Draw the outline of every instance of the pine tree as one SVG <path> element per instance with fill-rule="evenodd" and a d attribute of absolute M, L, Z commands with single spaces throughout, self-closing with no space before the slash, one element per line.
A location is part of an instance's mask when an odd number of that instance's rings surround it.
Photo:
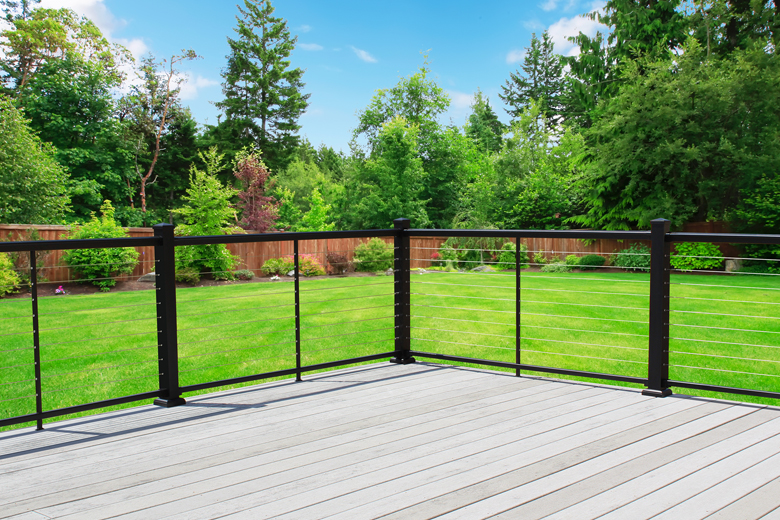
<path fill-rule="evenodd" d="M 500 121 L 490 105 L 488 98 L 483 96 L 482 92 L 479 89 L 474 96 L 474 103 L 471 105 L 472 111 L 468 118 L 465 134 L 475 142 L 480 150 L 486 152 L 496 152 L 501 148 L 502 142 L 502 136 L 504 129 L 504 124 Z"/>
<path fill-rule="evenodd" d="M 223 92 L 226 98 L 215 105 L 223 110 L 226 118 L 221 124 L 222 134 L 235 136 L 239 142 L 234 142 L 237 150 L 247 146 L 259 148 L 271 171 L 278 171 L 286 165 L 291 154 L 298 144 L 297 132 L 300 128 L 297 121 L 307 108 L 309 95 L 301 92 L 305 84 L 301 80 L 304 71 L 299 68 L 291 68 L 288 58 L 295 46 L 298 37 L 292 37 L 284 19 L 273 17 L 274 8 L 268 0 L 244 0 L 245 8 L 239 7 L 238 25 L 235 30 L 238 35 L 237 39 L 227 39 L 231 49 L 227 66 L 223 71 Z"/>
<path fill-rule="evenodd" d="M 503 94 L 498 95 L 508 106 L 507 113 L 516 119 L 529 105 L 531 100 L 536 100 L 541 105 L 541 113 L 546 117 L 551 128 L 558 125 L 562 119 L 560 113 L 560 97 L 563 90 L 563 66 L 560 56 L 554 53 L 554 43 L 546 30 L 540 39 L 533 33 L 530 47 L 526 48 L 526 54 L 523 60 L 522 72 L 510 73 L 510 78 L 502 88 Z"/>

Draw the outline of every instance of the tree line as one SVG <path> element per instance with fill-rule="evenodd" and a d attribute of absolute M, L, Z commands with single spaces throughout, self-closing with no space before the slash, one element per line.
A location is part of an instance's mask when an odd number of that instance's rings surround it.
<path fill-rule="evenodd" d="M 31 223 L 84 221 L 107 200 L 112 200 L 118 222 L 131 226 L 167 221 L 186 225 L 187 202 L 217 192 L 224 207 L 216 211 L 226 226 L 263 231 L 385 228 L 397 216 L 411 217 L 414 227 L 545 229 L 575 228 L 643 229 L 655 218 L 669 218 L 676 228 L 689 221 L 722 220 L 739 231 L 776 232 L 780 216 L 780 9 L 775 1 L 722 0 L 683 2 L 679 0 L 609 0 L 601 11 L 587 15 L 609 28 L 608 34 L 571 35 L 580 52 L 574 56 L 557 55 L 550 34 L 533 35 L 520 68 L 509 75 L 499 94 L 512 121 L 504 126 L 487 96 L 477 90 L 465 125 L 440 122 L 451 101 L 432 76 L 426 58 L 417 71 L 378 91 L 359 114 L 346 154 L 299 138 L 299 120 L 309 104 L 302 71 L 289 60 L 297 40 L 268 0 L 243 0 L 223 72 L 221 115 L 216 125 L 199 126 L 180 98 L 182 63 L 199 58 L 194 49 L 161 59 L 149 55 L 136 64 L 125 48 L 108 42 L 92 22 L 70 11 L 35 8 L 36 0 L 4 1 L 7 28 L 0 39 L 0 222 Z"/>

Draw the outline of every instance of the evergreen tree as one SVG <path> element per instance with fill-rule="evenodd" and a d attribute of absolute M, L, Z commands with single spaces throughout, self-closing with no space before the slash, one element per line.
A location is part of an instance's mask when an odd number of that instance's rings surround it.
<path fill-rule="evenodd" d="M 504 124 L 499 121 L 497 116 L 490 105 L 488 98 L 483 96 L 482 92 L 479 89 L 474 96 L 474 103 L 471 105 L 472 113 L 469 117 L 465 131 L 466 135 L 474 141 L 480 151 L 487 152 L 495 152 L 500 150 L 502 142 L 502 136 L 504 129 Z"/>
<path fill-rule="evenodd" d="M 295 46 L 298 37 L 291 37 L 286 20 L 272 16 L 275 9 L 268 0 L 244 0 L 244 8 L 238 7 L 241 17 L 237 17 L 237 39 L 227 39 L 231 50 L 227 66 L 223 71 L 223 92 L 226 98 L 216 105 L 224 111 L 226 119 L 221 124 L 221 135 L 232 136 L 236 151 L 246 146 L 256 147 L 262 152 L 264 160 L 272 171 L 278 171 L 289 162 L 289 157 L 298 144 L 297 132 L 300 128 L 297 121 L 307 108 L 309 95 L 301 92 L 305 84 L 301 80 L 304 71 L 299 68 L 291 68 L 288 58 Z"/>
<path fill-rule="evenodd" d="M 526 54 L 523 60 L 522 72 L 510 73 L 510 78 L 502 88 L 503 94 L 498 95 L 509 107 L 506 112 L 516 119 L 529 105 L 531 100 L 535 100 L 540 104 L 541 110 L 551 128 L 561 122 L 560 109 L 560 97 L 563 90 L 563 66 L 561 57 L 554 53 L 554 43 L 546 30 L 540 39 L 533 33 L 530 47 L 526 48 Z"/>

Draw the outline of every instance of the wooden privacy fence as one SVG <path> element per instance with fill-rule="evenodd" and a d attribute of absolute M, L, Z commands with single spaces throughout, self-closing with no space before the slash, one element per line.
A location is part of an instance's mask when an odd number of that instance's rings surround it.
<path fill-rule="evenodd" d="M 592 254 L 609 255 L 627 248 L 640 241 L 628 240 L 599 239 L 592 241 L 556 238 L 525 238 L 521 240 L 530 251 L 544 251 L 547 258 L 557 255 L 562 259 L 567 254 Z M 248 269 L 261 276 L 260 268 L 267 259 L 293 255 L 293 241 L 232 244 L 228 245 L 229 250 L 240 258 L 238 269 Z M 327 253 L 335 253 L 347 256 L 349 260 L 353 260 L 355 248 L 369 239 L 363 238 L 340 238 L 308 240 L 299 242 L 300 253 L 314 256 L 327 269 Z M 54 240 L 67 238 L 69 228 L 65 226 L 45 225 L 5 225 L 0 225 L 0 241 L 8 240 L 11 235 L 14 240 L 23 240 L 29 238 L 29 230 L 36 229 L 42 240 Z M 431 266 L 430 257 L 446 240 L 441 237 L 411 237 L 411 268 L 425 268 Z M 42 276 L 53 282 L 65 282 L 77 279 L 62 263 L 62 251 L 56 250 L 50 252 L 39 269 Z M 137 247 L 139 262 L 131 274 L 121 277 L 120 281 L 133 280 L 144 274 L 154 271 L 154 247 Z M 724 224 L 716 222 L 686 224 L 682 229 L 686 232 L 720 233 L 730 231 Z M 153 236 L 153 228 L 127 228 L 128 234 L 133 237 Z M 738 251 L 730 244 L 719 244 L 725 256 L 738 256 Z M 385 241 L 392 244 L 393 238 L 383 237 Z"/>

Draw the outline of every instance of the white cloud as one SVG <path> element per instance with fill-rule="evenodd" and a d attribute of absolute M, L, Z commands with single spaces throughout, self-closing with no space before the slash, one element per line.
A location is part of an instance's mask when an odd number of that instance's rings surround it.
<path fill-rule="evenodd" d="M 465 93 L 453 90 L 446 90 L 446 92 L 449 96 L 451 100 L 451 108 L 458 111 L 466 109 L 470 107 L 473 102 L 473 94 Z"/>
<path fill-rule="evenodd" d="M 544 28 L 544 25 L 538 20 L 528 20 L 524 22 L 523 23 L 523 27 L 528 30 L 531 31 L 537 31 Z"/>
<path fill-rule="evenodd" d="M 545 2 L 539 5 L 540 8 L 545 11 L 551 11 L 557 8 L 558 0 L 546 0 Z"/>
<path fill-rule="evenodd" d="M 323 46 L 319 45 L 320 44 L 308 43 L 299 43 L 297 46 L 303 50 L 310 51 L 319 51 L 323 50 Z"/>
<path fill-rule="evenodd" d="M 524 50 L 516 50 L 516 49 L 509 52 L 506 57 L 506 64 L 510 64 L 522 62 L 525 57 L 526 53 Z"/>
<path fill-rule="evenodd" d="M 297 30 L 303 33 L 307 33 L 311 31 L 312 27 L 308 25 L 303 25 L 299 27 L 298 26 Z"/>
<path fill-rule="evenodd" d="M 378 60 L 371 55 L 371 54 L 364 50 L 357 48 L 353 46 L 351 47 L 354 52 L 362 61 L 370 63 L 376 63 Z"/>
<path fill-rule="evenodd" d="M 220 84 L 220 82 L 198 75 L 193 81 L 192 74 L 188 72 L 178 77 L 185 80 L 181 85 L 180 96 L 182 100 L 191 100 L 197 98 L 201 89 L 212 87 Z"/>
<path fill-rule="evenodd" d="M 568 37 L 572 36 L 576 36 L 581 32 L 586 35 L 592 37 L 599 31 L 603 33 L 607 33 L 609 29 L 596 20 L 592 20 L 582 15 L 570 18 L 561 18 L 549 27 L 548 31 L 554 43 L 556 52 L 563 55 L 573 56 L 579 54 L 579 47 L 568 41 Z M 594 2 L 591 6 L 590 11 L 599 10 L 604 6 L 603 2 Z"/>

